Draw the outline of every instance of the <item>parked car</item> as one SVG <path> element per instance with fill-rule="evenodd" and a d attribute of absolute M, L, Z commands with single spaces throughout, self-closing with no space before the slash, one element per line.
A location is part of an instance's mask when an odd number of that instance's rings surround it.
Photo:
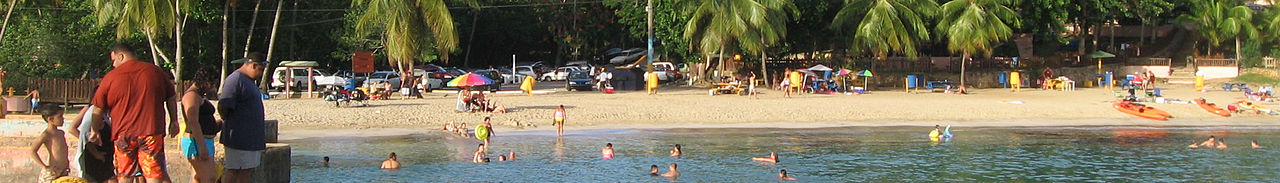
<path fill-rule="evenodd" d="M 420 80 L 418 87 L 427 92 L 431 92 L 435 89 L 440 89 L 446 87 L 444 86 L 446 81 L 439 78 L 430 77 L 429 75 L 424 75 L 422 76 L 417 76 Z"/>
<path fill-rule="evenodd" d="M 539 75 L 533 67 L 529 66 L 516 66 L 515 71 L 516 75 L 524 75 L 519 78 L 523 78 L 523 76 L 532 76 L 536 77 L 539 76 Z"/>
<path fill-rule="evenodd" d="M 479 70 L 473 71 L 473 73 L 489 78 L 495 82 L 489 85 L 477 86 L 472 87 L 473 90 L 487 90 L 491 92 L 499 91 L 504 80 L 498 70 L 491 70 L 485 69 L 487 70 Z"/>
<path fill-rule="evenodd" d="M 393 90 L 398 90 L 400 87 L 401 80 L 399 72 L 389 71 L 378 71 L 371 74 L 365 83 L 375 83 L 390 82 Z"/>
<path fill-rule="evenodd" d="M 658 76 L 660 81 L 668 81 L 681 79 L 683 76 L 678 70 L 672 62 L 653 62 L 654 71 Z"/>
<path fill-rule="evenodd" d="M 317 70 L 313 69 L 311 74 L 312 78 L 310 79 L 307 78 L 307 69 L 301 68 L 292 68 L 292 73 L 288 72 L 287 68 L 281 67 L 277 67 L 274 71 L 273 75 L 276 79 L 272 79 L 271 87 L 281 89 L 285 88 L 286 78 L 292 78 L 292 83 L 289 85 L 296 90 L 302 90 L 306 88 L 308 83 L 309 83 L 318 90 L 320 86 L 333 85 L 344 85 L 348 82 L 345 77 L 329 75 Z M 291 76 L 285 76 L 291 74 Z"/>
<path fill-rule="evenodd" d="M 551 72 L 543 73 L 540 78 L 544 81 L 548 81 L 565 80 L 571 72 L 576 71 L 585 71 L 573 66 L 563 66 L 565 67 L 560 67 Z"/>
<path fill-rule="evenodd" d="M 594 87 L 594 82 L 589 72 L 581 70 L 575 70 L 577 71 L 572 71 L 567 75 L 566 89 L 571 91 L 578 90 L 592 90 Z"/>
<path fill-rule="evenodd" d="M 570 62 L 566 63 L 566 66 L 572 66 L 579 67 L 577 68 L 590 72 L 588 73 L 592 76 L 598 75 L 599 69 L 595 66 L 586 61 L 573 61 L 575 62 Z"/>
<path fill-rule="evenodd" d="M 521 74 L 512 74 L 511 70 L 509 69 L 496 69 L 502 76 L 503 80 L 504 80 L 503 84 L 512 84 L 522 82 L 523 79 L 525 75 Z"/>

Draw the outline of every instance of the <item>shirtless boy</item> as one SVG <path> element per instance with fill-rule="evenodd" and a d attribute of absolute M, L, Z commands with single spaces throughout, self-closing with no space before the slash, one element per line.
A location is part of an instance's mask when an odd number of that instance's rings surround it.
<path fill-rule="evenodd" d="M 793 177 L 787 175 L 787 171 L 784 169 L 779 171 L 779 179 L 782 180 L 793 181 L 797 179 Z"/>
<path fill-rule="evenodd" d="M 383 161 L 381 167 L 383 169 L 397 169 L 401 167 L 401 164 L 398 162 L 396 154 L 392 152 L 387 160 Z"/>
<path fill-rule="evenodd" d="M 674 149 L 670 151 L 670 156 L 673 157 L 678 157 L 680 156 L 682 152 L 681 149 L 681 145 L 677 144 L 675 144 Z"/>
<path fill-rule="evenodd" d="M 676 163 L 671 163 L 669 166 L 669 168 L 668 172 L 662 174 L 661 176 L 673 179 L 675 179 L 680 176 L 680 174 L 677 169 L 677 165 Z"/>
<path fill-rule="evenodd" d="M 59 129 L 63 124 L 63 109 L 55 105 L 41 106 L 39 111 L 44 120 L 49 124 L 48 128 L 41 133 L 37 141 L 31 148 L 31 156 L 34 162 L 42 168 L 38 182 L 50 182 L 60 177 L 70 174 L 68 155 L 68 147 L 65 138 L 65 132 Z M 38 153 L 42 145 L 48 153 L 48 161 L 42 160 Z"/>

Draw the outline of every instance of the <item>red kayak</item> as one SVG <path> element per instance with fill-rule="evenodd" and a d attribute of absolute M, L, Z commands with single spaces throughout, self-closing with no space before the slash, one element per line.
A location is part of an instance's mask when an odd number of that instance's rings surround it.
<path fill-rule="evenodd" d="M 1222 108 L 1215 106 L 1217 105 L 1212 103 L 1208 103 L 1202 98 L 1198 99 L 1193 100 L 1203 109 L 1213 114 L 1225 117 L 1229 117 L 1232 115 L 1229 111 Z"/>
<path fill-rule="evenodd" d="M 1165 120 L 1171 116 L 1170 114 L 1162 110 L 1157 109 L 1143 105 L 1134 103 L 1127 101 L 1120 101 L 1113 104 L 1113 107 L 1122 112 L 1140 117 L 1158 120 Z"/>

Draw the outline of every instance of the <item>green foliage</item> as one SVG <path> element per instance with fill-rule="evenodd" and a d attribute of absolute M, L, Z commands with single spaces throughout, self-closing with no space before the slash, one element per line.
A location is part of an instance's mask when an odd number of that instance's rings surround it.
<path fill-rule="evenodd" d="M 1251 38 L 1256 37 L 1259 33 L 1253 22 L 1253 10 L 1246 6 L 1238 4 L 1237 0 L 1206 0 L 1205 2 L 1193 5 L 1191 14 L 1187 14 L 1178 18 L 1184 22 L 1188 22 L 1193 23 L 1198 26 L 1198 30 L 1201 34 L 1203 38 L 1207 39 L 1210 44 L 1215 47 L 1228 40 L 1239 37 Z"/>
<path fill-rule="evenodd" d="M 1276 78 L 1268 77 L 1268 76 L 1256 73 L 1247 73 L 1239 76 L 1233 79 L 1233 81 L 1240 82 L 1244 82 L 1257 85 L 1259 84 L 1266 85 L 1275 85 L 1280 84 L 1280 79 Z"/>
<path fill-rule="evenodd" d="M 115 25 L 117 39 L 124 39 L 135 33 L 140 33 L 149 37 L 161 38 L 166 37 L 174 30 L 177 11 L 174 8 L 174 1 L 166 0 L 91 0 L 98 25 L 102 26 L 109 25 Z M 179 1 L 183 2 L 183 6 L 189 6 L 189 1 Z"/>
<path fill-rule="evenodd" d="M 942 5 L 939 23 L 936 30 L 947 39 L 947 48 L 954 53 L 977 54 L 985 54 L 989 56 L 995 45 L 1009 38 L 1013 34 L 1010 25 L 1017 26 L 1021 23 L 1013 10 L 1007 7 L 1009 0 L 953 0 Z"/>
<path fill-rule="evenodd" d="M 677 5 L 678 0 L 654 0 L 654 21 L 655 53 L 665 53 L 669 60 L 676 60 L 690 62 L 695 62 L 700 61 L 698 55 L 693 53 L 689 41 L 682 38 L 682 34 L 686 25 L 691 17 L 686 13 L 682 13 L 681 7 Z M 618 9 L 613 14 L 618 17 L 617 22 L 626 26 L 626 31 L 632 38 L 647 39 L 647 12 L 645 11 L 646 1 L 604 1 L 604 5 Z"/>
<path fill-rule="evenodd" d="M 89 7 L 85 0 L 64 0 L 55 5 L 64 9 L 39 11 L 28 9 L 15 10 L 0 48 L 0 67 L 7 72 L 4 82 L 6 89 L 12 87 L 19 91 L 26 88 L 27 79 L 40 77 L 73 78 L 100 76 L 106 72 L 110 66 L 107 54 L 108 47 L 114 43 L 113 35 L 107 30 L 95 27 L 95 18 L 87 11 Z"/>
<path fill-rule="evenodd" d="M 355 29 L 357 35 L 367 35 L 377 32 L 382 36 L 381 42 L 386 48 L 389 61 L 397 65 L 408 65 L 415 60 L 431 61 L 438 53 L 446 53 L 437 55 L 448 60 L 448 53 L 457 50 L 458 41 L 452 17 L 443 0 L 427 0 L 419 1 L 397 0 L 360 0 L 352 3 L 353 8 L 361 8 L 365 11 L 356 22 Z M 436 47 L 435 52 L 421 50 L 425 47 Z"/>
<path fill-rule="evenodd" d="M 929 33 L 925 20 L 933 17 L 938 9 L 938 4 L 932 0 L 847 0 L 844 6 L 837 15 L 832 25 L 834 30 L 842 32 L 853 31 L 851 48 L 863 49 L 882 59 L 892 53 L 898 53 L 913 58 L 917 56 L 917 47 L 920 43 L 929 39 Z"/>

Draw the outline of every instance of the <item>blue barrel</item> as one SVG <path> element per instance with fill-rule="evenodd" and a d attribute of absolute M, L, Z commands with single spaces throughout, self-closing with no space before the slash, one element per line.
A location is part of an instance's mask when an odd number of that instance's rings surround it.
<path fill-rule="evenodd" d="M 1104 77 L 1101 85 L 1104 86 L 1111 86 L 1114 78 L 1114 73 L 1112 72 L 1105 72 L 1105 77 Z"/>
<path fill-rule="evenodd" d="M 1004 88 L 1008 88 L 1010 86 L 1009 83 L 1009 72 L 1001 72 L 999 75 L 998 79 L 998 83 L 1000 83 Z"/>
<path fill-rule="evenodd" d="M 918 75 L 907 75 L 906 81 L 907 79 L 906 86 L 908 88 L 914 88 L 918 87 Z"/>

